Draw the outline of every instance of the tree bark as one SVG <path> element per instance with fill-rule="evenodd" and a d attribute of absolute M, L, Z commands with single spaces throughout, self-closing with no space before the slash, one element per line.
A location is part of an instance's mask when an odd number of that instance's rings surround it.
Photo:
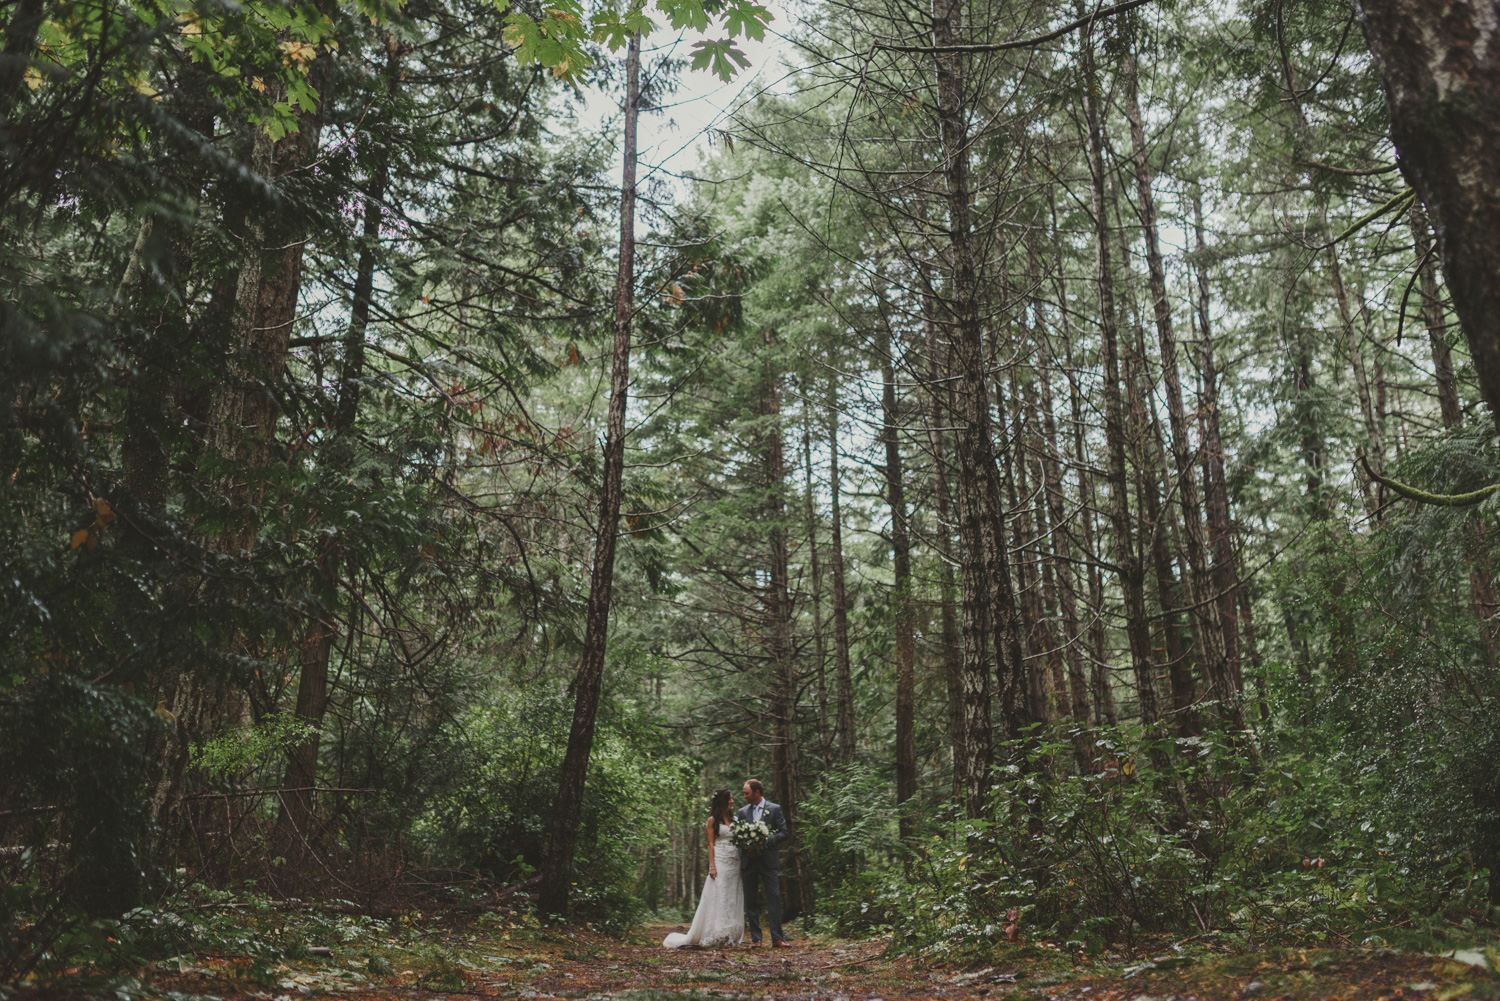
<path fill-rule="evenodd" d="M 765 365 L 762 415 L 767 418 L 757 449 L 763 456 L 766 523 L 769 541 L 767 586 L 764 593 L 766 652 L 772 667 L 771 717 L 773 729 L 772 760 L 777 800 L 793 833 L 788 854 L 790 865 L 782 875 L 785 885 L 783 915 L 788 921 L 800 914 L 810 901 L 805 849 L 801 846 L 795 825 L 800 803 L 796 717 L 799 683 L 792 633 L 794 612 L 790 590 L 790 560 L 785 511 L 785 455 L 780 400 L 780 368 L 772 358 L 776 332 L 769 327 L 763 336 L 768 355 Z"/>
<path fill-rule="evenodd" d="M 1161 658 L 1154 658 L 1153 678 L 1166 674 L 1174 726 L 1180 736 L 1190 736 L 1200 731 L 1196 714 L 1197 690 L 1180 619 L 1178 589 L 1169 543 L 1172 534 L 1170 505 L 1163 503 L 1162 480 L 1166 466 L 1158 419 L 1154 412 L 1148 413 L 1146 401 L 1153 396 L 1144 331 L 1134 293 L 1134 276 L 1123 218 L 1118 229 L 1124 296 L 1133 334 L 1125 354 L 1125 378 L 1131 430 L 1130 439 L 1134 447 L 1133 477 L 1143 538 L 1140 545 L 1150 550 L 1152 574 L 1155 578 L 1157 603 L 1161 613 L 1156 623 L 1161 642 L 1152 646 L 1153 654 L 1161 650 Z M 1128 89 L 1131 71 L 1128 61 L 1124 73 Z"/>
<path fill-rule="evenodd" d="M 1366 457 L 1371 467 L 1379 474 L 1384 468 L 1385 448 L 1381 423 L 1376 414 L 1359 333 L 1355 325 L 1337 247 L 1330 247 L 1327 251 L 1333 288 L 1347 353 L 1366 434 Z M 1378 517 L 1380 506 L 1379 485 L 1369 480 L 1361 468 L 1359 475 L 1368 514 Z"/>
<path fill-rule="evenodd" d="M 1084 104 L 1094 223 L 1103 381 L 1109 510 L 1115 559 L 1122 596 L 1126 633 L 1137 690 L 1139 716 L 1147 730 L 1155 729 L 1161 715 L 1152 668 L 1148 619 L 1144 595 L 1145 568 L 1137 551 L 1129 507 L 1126 444 L 1126 413 L 1121 391 L 1121 377 L 1113 271 L 1108 226 L 1108 207 L 1098 91 L 1091 36 L 1085 35 L 1083 51 Z"/>
<path fill-rule="evenodd" d="M 943 541 L 937 556 L 939 564 L 939 584 L 941 667 L 946 690 L 949 716 L 949 740 L 952 757 L 955 799 L 961 801 L 964 795 L 964 777 L 968 774 L 967 747 L 964 730 L 963 687 L 963 660 L 952 553 L 952 523 L 945 425 L 954 408 L 951 381 L 947 378 L 952 365 L 944 364 L 948 352 L 940 347 L 937 324 L 934 318 L 931 269 L 924 264 L 921 270 L 923 285 L 923 314 L 927 338 L 930 372 L 928 428 L 933 468 L 933 486 L 937 516 L 934 537 Z"/>
<path fill-rule="evenodd" d="M 314 728 L 310 737 L 291 751 L 283 776 L 280 823 L 307 836 L 316 783 L 321 724 L 327 707 L 329 666 L 337 633 L 331 615 L 315 617 L 308 627 L 301 649 L 302 659 L 296 699 L 296 716 Z M 337 407 L 329 429 L 336 448 L 347 450 L 347 445 L 340 440 L 353 429 L 358 412 L 364 374 L 365 338 L 371 311 L 384 201 L 389 181 L 389 155 L 383 143 L 379 148 L 374 172 L 364 193 L 364 211 L 361 233 L 362 244 L 352 294 L 350 321 L 345 334 Z M 336 541 L 323 555 L 320 575 L 323 592 L 331 597 L 338 591 L 340 555 Z M 390 48 L 386 66 L 387 84 L 394 91 L 401 65 L 401 45 Z M 341 456 L 334 456 L 333 464 L 341 464 Z"/>
<path fill-rule="evenodd" d="M 1056 648 L 1049 635 L 1042 598 L 1038 542 L 1039 524 L 1034 524 L 1027 458 L 1029 428 L 1024 409 L 1017 405 L 1012 432 L 1002 456 L 1009 511 L 1013 512 L 1011 545 L 1017 557 L 1016 570 L 1019 609 L 1023 626 L 1023 654 L 1025 658 L 1026 699 L 1024 710 L 1026 723 L 1049 722 L 1049 688 L 1047 671 Z M 1010 398 L 1014 403 L 1021 400 L 1018 366 L 1012 366 L 1010 372 Z"/>
<path fill-rule="evenodd" d="M 1094 519 L 1098 506 L 1093 473 L 1087 460 L 1081 390 L 1076 373 L 1079 369 L 1068 317 L 1066 285 L 1063 276 L 1060 247 L 1056 262 L 1058 302 L 1064 307 L 1058 313 L 1066 350 L 1066 356 L 1072 460 L 1077 472 L 1080 507 L 1076 515 L 1083 557 L 1087 565 L 1088 606 L 1089 622 L 1087 627 L 1090 688 L 1093 701 L 1096 725 L 1118 725 L 1118 715 L 1109 674 L 1103 617 L 1104 602 L 1102 576 L 1095 544 Z M 1053 231 L 1057 229 L 1054 205 L 1053 210 Z"/>
<path fill-rule="evenodd" d="M 604 447 L 597 530 L 581 662 L 573 683 L 574 711 L 555 802 L 552 834 L 543 863 L 537 911 L 543 916 L 561 920 L 567 914 L 583 797 L 601 690 L 608 631 L 619 514 L 622 501 L 625 435 L 634 281 L 637 128 L 640 97 L 640 33 L 633 35 L 627 51 L 619 256 L 614 311 L 610 398 Z"/>
<path fill-rule="evenodd" d="M 44 0 L 20 0 L 14 13 L 8 21 L 4 34 L 4 45 L 0 52 L 0 139 L 8 132 L 9 118 L 36 47 L 38 33 L 46 14 Z"/>
<path fill-rule="evenodd" d="M 826 761 L 830 759 L 832 747 L 826 675 L 827 651 L 822 609 L 822 573 L 818 544 L 811 443 L 812 414 L 810 404 L 804 414 L 803 451 L 805 483 L 804 497 L 806 528 L 808 540 L 815 653 L 815 672 L 814 677 L 821 756 Z"/>
<path fill-rule="evenodd" d="M 230 343 L 223 381 L 208 407 L 205 448 L 224 471 L 209 493 L 223 498 L 222 529 L 207 547 L 239 560 L 254 551 L 271 466 L 280 459 L 276 433 L 280 414 L 275 385 L 282 377 L 300 293 L 305 235 L 304 221 L 294 216 L 253 216 L 242 235 L 246 251 L 240 263 L 234 293 Z M 200 665 L 182 666 L 161 701 L 170 701 L 176 732 L 164 745 L 161 770 L 151 801 L 151 814 L 170 842 L 177 824 L 189 747 L 218 723 L 229 698 L 231 678 L 209 676 Z M 251 126 L 251 171 L 270 181 L 282 181 L 305 166 L 316 153 L 320 138 L 323 104 L 321 97 L 311 111 L 300 114 L 298 130 L 273 141 L 264 128 Z M 232 626 L 222 640 L 226 650 L 241 642 Z M 220 581 L 215 587 L 234 587 Z"/>
<path fill-rule="evenodd" d="M 1149 542 L 1161 616 L 1160 627 L 1175 733 L 1185 737 L 1201 733 L 1201 726 L 1197 711 L 1198 691 L 1177 608 L 1180 600 L 1170 543 L 1173 534 L 1171 505 L 1163 503 L 1161 474 L 1165 472 L 1164 451 L 1158 432 L 1159 426 L 1152 420 L 1151 426 L 1142 429 L 1149 438 L 1147 461 L 1140 464 L 1137 473 L 1139 508 L 1144 522 L 1142 529 L 1151 533 Z M 1144 398 L 1149 392 L 1148 387 L 1142 386 L 1138 393 Z"/>
<path fill-rule="evenodd" d="M 1063 626 L 1063 638 L 1071 698 L 1070 715 L 1079 732 L 1075 740 L 1075 751 L 1082 774 L 1093 771 L 1095 754 L 1092 742 L 1084 732 L 1091 722 L 1089 682 L 1084 653 L 1085 638 L 1077 610 L 1077 579 L 1067 523 L 1066 505 L 1049 373 L 1044 368 L 1039 375 L 1043 432 L 1046 448 L 1043 461 L 1044 488 L 1051 525 L 1051 564 Z"/>
<path fill-rule="evenodd" d="M 1217 368 L 1214 360 L 1209 291 L 1206 262 L 1201 188 L 1194 182 L 1193 193 L 1197 294 L 1196 312 L 1202 388 L 1199 406 L 1200 438 L 1206 472 L 1204 480 L 1210 542 L 1213 552 L 1213 581 L 1217 593 L 1225 646 L 1225 667 L 1236 691 L 1243 692 L 1243 687 L 1236 594 L 1239 584 L 1236 552 L 1233 546 L 1228 505 L 1224 450 L 1219 419 Z"/>
<path fill-rule="evenodd" d="M 968 750 L 965 803 L 970 818 L 987 813 L 993 746 L 989 663 L 992 649 L 1001 676 L 1013 680 L 1001 694 L 1002 716 L 1009 730 L 1014 729 L 1017 707 L 1024 704 L 1024 664 L 1008 558 L 1000 485 L 993 447 L 976 256 L 971 221 L 968 131 L 963 56 L 944 47 L 960 42 L 964 13 L 962 0 L 934 0 L 932 7 L 938 113 L 944 169 L 950 284 L 946 308 L 950 315 L 953 351 L 959 377 L 957 452 L 964 619 L 964 720 Z"/>
<path fill-rule="evenodd" d="M 1444 313 L 1433 261 L 1426 217 L 1420 206 L 1413 204 L 1409 220 L 1418 259 L 1422 318 L 1427 331 L 1435 373 L 1441 417 L 1445 428 L 1455 428 L 1463 422 L 1463 413 L 1454 382 L 1454 372 L 1444 326 Z M 1500 629 L 1491 621 L 1500 605 L 1493 583 L 1493 576 L 1486 558 L 1489 527 L 1481 521 L 1470 519 L 1465 524 L 1471 543 L 1469 560 L 1471 610 L 1478 621 L 1478 631 L 1482 650 L 1491 673 L 1500 668 Z"/>
<path fill-rule="evenodd" d="M 1467 338 L 1483 395 L 1500 429 L 1500 280 L 1500 132 L 1500 117 L 1494 113 L 1500 102 L 1500 20 L 1494 0 L 1357 0 L 1365 36 L 1385 90 L 1399 167 L 1435 226 L 1437 247 L 1455 311 Z"/>
<path fill-rule="evenodd" d="M 1199 652 L 1210 699 L 1218 702 L 1221 719 L 1234 731 L 1244 730 L 1244 723 L 1234 671 L 1229 668 L 1225 632 L 1208 556 L 1208 547 L 1197 477 L 1197 457 L 1190 441 L 1181 385 L 1177 344 L 1160 245 L 1158 221 L 1137 86 L 1137 62 L 1133 53 L 1125 59 L 1125 109 L 1130 126 L 1137 195 L 1145 239 L 1148 276 L 1161 360 L 1162 382 L 1166 398 L 1173 463 L 1177 475 L 1176 490 L 1184 534 L 1190 592 L 1201 648 Z M 1184 720 L 1182 726 L 1192 729 L 1193 720 Z"/>
<path fill-rule="evenodd" d="M 1026 431 L 1024 443 L 1019 453 L 1023 459 L 1035 458 L 1036 489 L 1022 488 L 1023 495 L 1030 494 L 1032 529 L 1031 546 L 1034 557 L 1033 581 L 1038 590 L 1035 602 L 1037 613 L 1032 657 L 1045 657 L 1046 674 L 1051 700 L 1033 708 L 1034 717 L 1041 721 L 1076 719 L 1077 694 L 1073 692 L 1065 664 L 1066 640 L 1059 637 L 1054 627 L 1060 618 L 1060 591 L 1053 554 L 1049 543 L 1061 530 L 1049 518 L 1047 478 L 1043 453 L 1045 447 L 1040 431 L 1041 422 L 1036 410 L 1035 385 L 1037 374 L 1033 371 L 1033 377 L 1025 383 L 1023 392 L 1026 404 Z M 1031 467 L 1028 460 L 1022 468 Z"/>
<path fill-rule="evenodd" d="M 848 596 L 843 548 L 839 458 L 839 411 L 836 379 L 831 379 L 829 390 L 829 439 L 830 461 L 831 544 L 830 561 L 832 570 L 836 689 L 836 739 L 838 762 L 846 766 L 853 760 L 855 749 L 855 727 L 848 613 Z"/>
<path fill-rule="evenodd" d="M 1262 722 L 1268 721 L 1271 715 L 1267 697 L 1269 679 L 1258 650 L 1257 637 L 1251 597 L 1248 587 L 1241 584 L 1237 589 L 1237 601 L 1240 620 L 1243 624 L 1244 650 L 1257 680 L 1258 714 Z"/>
<path fill-rule="evenodd" d="M 891 543 L 893 554 L 895 622 L 895 771 L 900 837 L 909 840 L 914 833 L 914 822 L 902 806 L 916 794 L 917 768 L 914 738 L 915 714 L 915 622 L 911 573 L 911 549 L 899 433 L 900 420 L 896 390 L 892 340 L 884 296 L 877 352 L 882 374 L 882 404 L 886 497 L 891 517 Z"/>
<path fill-rule="evenodd" d="M 1420 204 L 1414 203 L 1409 214 L 1409 222 L 1418 262 L 1420 293 L 1420 312 L 1428 336 L 1443 427 L 1456 427 L 1463 422 L 1463 410 L 1456 390 L 1454 371 L 1444 320 L 1444 310 L 1438 286 L 1427 217 Z"/>

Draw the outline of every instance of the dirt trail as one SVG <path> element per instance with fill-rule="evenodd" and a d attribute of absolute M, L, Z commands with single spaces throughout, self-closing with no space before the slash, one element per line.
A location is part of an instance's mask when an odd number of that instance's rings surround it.
<path fill-rule="evenodd" d="M 885 955 L 886 940 L 846 941 L 796 934 L 790 949 L 666 950 L 659 945 L 665 934 L 685 927 L 650 924 L 618 940 L 586 930 L 551 930 L 500 918 L 449 922 L 438 915 L 411 915 L 402 934 L 387 938 L 358 923 L 342 944 L 336 934 L 302 959 L 277 963 L 268 977 L 250 977 L 246 959 L 206 954 L 180 957 L 146 972 L 145 999 L 178 992 L 173 1001 L 308 1001 L 341 997 L 355 1001 L 465 1001 L 474 997 L 508 1001 L 912 1001 L 1449 1001 L 1500 998 L 1500 976 L 1491 976 L 1482 959 L 1465 962 L 1381 949 L 1278 949 L 1248 954 L 1193 940 L 1177 943 L 1163 937 L 1131 955 L 1116 952 L 1096 959 L 1066 954 L 1044 942 L 999 945 L 965 965 Z M 12 1001 L 40 1001 L 52 991 L 24 992 Z"/>
<path fill-rule="evenodd" d="M 1431 957 L 1366 950 L 1282 950 L 1276 954 L 1176 956 L 1105 965 L 1077 964 L 1054 950 L 1034 946 L 1008 947 L 979 968 L 949 968 L 908 958 L 882 959 L 884 941 L 844 942 L 800 938 L 788 949 L 665 950 L 658 945 L 667 932 L 685 930 L 682 926 L 650 925 L 622 941 L 575 934 L 571 947 L 537 945 L 552 955 L 547 968 L 524 977 L 485 975 L 478 990 L 504 998 L 560 998 L 638 1001 L 908 1001 L 915 999 L 975 999 L 979 1001 L 1144 1001 L 1230 999 L 1326 1001 L 1443 1001 L 1490 996 L 1494 984 L 1483 971 Z"/>
<path fill-rule="evenodd" d="M 899 999 L 956 996 L 935 988 L 926 975 L 914 973 L 908 960 L 882 961 L 884 942 L 842 943 L 796 939 L 788 949 L 749 946 L 714 950 L 666 950 L 659 944 L 668 932 L 687 930 L 685 925 L 651 925 L 640 929 L 624 941 L 602 939 L 589 941 L 584 952 L 564 949 L 551 969 L 521 985 L 515 996 L 536 998 L 548 993 L 556 997 L 625 996 L 646 1001 L 646 992 L 657 998 L 712 997 L 722 999 L 830 999 L 895 1001 Z M 500 988 L 505 978 L 484 979 Z"/>

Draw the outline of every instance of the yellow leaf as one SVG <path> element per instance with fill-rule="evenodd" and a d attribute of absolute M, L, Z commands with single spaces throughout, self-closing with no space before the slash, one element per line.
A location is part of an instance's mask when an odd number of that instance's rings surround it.
<path fill-rule="evenodd" d="M 176 720 L 176 716 L 167 709 L 164 700 L 159 700 L 154 708 L 154 712 L 170 722 L 175 724 Z"/>
<path fill-rule="evenodd" d="M 1132 774 L 1135 770 L 1135 765 L 1133 761 L 1126 761 L 1121 766 L 1121 771 L 1127 776 Z"/>
<path fill-rule="evenodd" d="M 101 527 L 106 526 L 115 519 L 115 515 L 109 503 L 104 498 L 96 498 L 92 506 L 96 514 L 96 524 Z"/>
<path fill-rule="evenodd" d="M 289 66 L 295 65 L 305 71 L 308 65 L 316 57 L 316 50 L 314 46 L 305 42 L 293 40 L 280 42 L 279 46 L 283 53 L 283 64 Z"/>
<path fill-rule="evenodd" d="M 75 550 L 85 543 L 90 538 L 90 533 L 88 529 L 80 529 L 73 533 L 71 540 L 70 550 Z"/>

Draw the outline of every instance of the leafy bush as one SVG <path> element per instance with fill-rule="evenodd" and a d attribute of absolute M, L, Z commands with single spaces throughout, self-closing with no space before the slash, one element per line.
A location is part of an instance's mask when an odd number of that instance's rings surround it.
<path fill-rule="evenodd" d="M 57 897 L 42 908 L 50 914 L 69 907 L 86 917 L 117 916 L 140 901 L 150 876 L 147 795 L 151 739 L 157 731 L 157 720 L 138 700 L 114 686 L 95 684 L 71 674 L 43 668 L 11 675 L 0 699 L 0 772 L 5 802 L 25 805 L 5 828 L 11 842 L 25 849 L 7 862 L 5 878 L 17 886 L 57 892 Z"/>
<path fill-rule="evenodd" d="M 901 906 L 903 893 L 886 875 L 900 851 L 895 822 L 898 815 L 890 780 L 885 770 L 852 764 L 834 772 L 802 803 L 797 835 L 820 882 L 819 918 L 829 922 L 840 935 L 852 936 L 890 925 L 893 909 Z"/>
<path fill-rule="evenodd" d="M 551 808 L 572 716 L 572 702 L 563 693 L 497 695 L 455 722 L 444 736 L 442 755 L 448 763 L 448 783 L 415 825 L 415 834 L 432 865 L 477 872 L 487 878 L 511 882 L 528 878 L 540 865 L 551 826 Z M 600 723 L 590 761 L 575 865 L 578 881 L 573 916 L 611 932 L 623 932 L 639 915 L 644 905 L 634 893 L 642 855 L 667 837 L 666 819 L 690 792 L 693 774 L 690 761 L 672 753 L 652 718 L 629 703 L 616 702 Z"/>
<path fill-rule="evenodd" d="M 1468 857 L 1402 825 L 1378 776 L 1336 756 L 1283 754 L 1272 767 L 1258 769 L 1219 734 L 1165 741 L 1153 748 L 1137 731 L 1094 733 L 1096 745 L 1112 767 L 1091 775 L 1050 774 L 1042 769 L 1048 758 L 1070 752 L 1071 743 L 1043 742 L 1032 750 L 1028 769 L 997 770 L 990 819 L 935 819 L 906 852 L 894 843 L 895 811 L 871 811 L 874 824 L 859 823 L 841 800 L 879 802 L 868 775 L 848 775 L 836 794 L 811 802 L 803 829 L 816 856 L 838 880 L 824 887 L 821 916 L 843 935 L 893 932 L 895 946 L 969 960 L 1006 942 L 1013 909 L 1020 939 L 1048 939 L 1090 953 L 1155 932 L 1229 935 L 1243 940 L 1306 943 L 1399 925 L 1432 929 L 1483 906 L 1484 887 Z M 1134 766 L 1153 752 L 1172 767 Z"/>

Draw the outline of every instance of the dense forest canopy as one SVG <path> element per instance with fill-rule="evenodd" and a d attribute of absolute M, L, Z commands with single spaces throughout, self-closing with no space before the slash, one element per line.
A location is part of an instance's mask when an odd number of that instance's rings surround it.
<path fill-rule="evenodd" d="M 959 954 L 1028 929 L 1086 953 L 1152 931 L 1317 943 L 1489 923 L 1500 917 L 1500 499 L 1500 102 L 1494 3 L 1414 0 L 1130 0 L 1112 6 L 988 0 L 862 0 L 796 6 L 669 0 L 623 8 L 441 0 L 8 0 L 0 56 L 0 595 L 0 975 L 60 975 L 136 920 L 226 889 L 358 908 L 498 906 L 610 929 L 691 908 L 703 883 L 706 795 L 758 776 L 791 825 L 781 870 L 787 916 L 848 935 L 889 931 L 894 949 Z M 759 68 L 692 172 L 637 170 L 639 122 L 668 117 L 682 88 L 734 77 L 769 30 L 786 65 Z"/>

